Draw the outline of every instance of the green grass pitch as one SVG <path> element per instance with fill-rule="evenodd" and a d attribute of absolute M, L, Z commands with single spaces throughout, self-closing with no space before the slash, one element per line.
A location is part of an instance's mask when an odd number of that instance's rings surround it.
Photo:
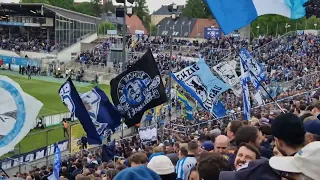
<path fill-rule="evenodd" d="M 27 77 L 16 73 L 12 73 L 9 71 L 4 71 L 0 70 L 0 75 L 8 76 L 10 78 L 20 84 L 21 87 L 25 92 L 34 97 L 43 103 L 43 106 L 38 116 L 45 116 L 57 114 L 67 112 L 67 108 L 63 105 L 59 96 L 58 91 L 64 81 L 62 80 L 55 82 L 49 79 L 47 80 L 42 77 L 34 77 L 34 75 L 32 80 L 28 80 Z M 35 129 L 31 131 L 20 143 L 20 154 L 24 153 L 43 147 L 47 146 L 46 137 L 48 134 L 48 144 L 52 144 L 59 141 L 64 140 L 62 126 L 58 125 L 42 130 Z M 95 85 L 86 83 L 82 83 L 74 82 L 78 92 L 83 93 L 88 91 L 92 89 Z M 110 87 L 107 85 L 98 85 L 109 97 L 111 100 L 110 93 Z M 10 156 L 14 155 L 13 153 L 9 153 L 4 156 Z M 47 133 L 47 129 L 51 129 L 51 131 Z M 15 148 L 19 148 L 18 144 Z"/>

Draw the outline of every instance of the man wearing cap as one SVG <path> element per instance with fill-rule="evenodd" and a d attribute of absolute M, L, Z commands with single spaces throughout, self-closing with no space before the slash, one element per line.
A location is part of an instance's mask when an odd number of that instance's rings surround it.
<path fill-rule="evenodd" d="M 309 121 L 308 121 L 304 123 L 304 127 L 306 132 L 305 137 L 305 144 L 308 144 L 315 141 L 320 141 L 320 120 L 311 120 Z"/>
<path fill-rule="evenodd" d="M 304 146 L 305 134 L 305 130 L 302 122 L 299 118 L 299 117 L 295 115 L 290 113 L 285 113 L 287 114 L 282 114 L 276 117 L 272 124 L 271 128 L 272 130 L 272 134 L 274 137 L 276 146 L 280 153 L 285 156 L 293 156 Z"/>
<path fill-rule="evenodd" d="M 311 143 L 310 143 L 304 147 L 293 156 L 289 157 L 278 157 L 276 156 L 271 158 L 269 162 L 270 165 L 273 169 L 281 171 L 281 175 L 285 178 L 295 180 L 306 179 L 319 180 L 320 178 L 319 168 L 320 166 L 320 142 L 313 142 Z"/>

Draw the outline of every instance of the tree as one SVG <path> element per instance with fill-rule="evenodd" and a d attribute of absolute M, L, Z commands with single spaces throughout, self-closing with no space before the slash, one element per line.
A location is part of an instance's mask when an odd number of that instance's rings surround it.
<path fill-rule="evenodd" d="M 110 11 L 110 12 L 115 13 L 115 6 L 114 6 L 112 1 L 108 1 L 108 2 L 104 4 L 102 8 L 102 12 L 107 13 Z"/>
<path fill-rule="evenodd" d="M 21 0 L 21 3 L 39 3 L 50 4 L 49 0 Z"/>
<path fill-rule="evenodd" d="M 77 12 L 85 14 L 92 16 L 96 15 L 95 14 L 92 8 L 92 4 L 89 2 L 82 2 L 84 3 L 80 3 L 75 6 L 74 10 Z"/>
<path fill-rule="evenodd" d="M 74 0 L 49 0 L 49 1 L 51 5 L 66 9 L 70 10 L 74 10 Z"/>
<path fill-rule="evenodd" d="M 148 32 L 152 35 L 150 36 L 156 36 L 157 35 L 157 31 L 158 29 L 156 25 L 152 24 L 150 28 L 151 32 Z"/>
<path fill-rule="evenodd" d="M 107 34 L 107 31 L 110 30 L 115 30 L 117 29 L 115 25 L 109 22 L 103 22 L 99 24 L 98 33 L 101 34 Z"/>
<path fill-rule="evenodd" d="M 182 11 L 182 15 L 186 17 L 197 18 L 212 18 L 212 15 L 207 5 L 204 1 L 205 0 L 187 0 L 186 3 L 185 7 Z"/>
<path fill-rule="evenodd" d="M 91 0 L 91 4 L 92 8 L 93 11 L 95 16 L 100 17 L 102 11 L 101 10 L 101 0 Z"/>
<path fill-rule="evenodd" d="M 142 22 L 145 28 L 148 28 L 151 21 L 151 16 L 149 14 L 149 10 L 147 5 L 146 0 L 136 0 L 135 2 L 135 6 L 133 7 L 133 11 L 135 15 L 137 15 Z"/>
<path fill-rule="evenodd" d="M 314 29 L 318 26 L 314 26 L 314 24 L 320 25 L 320 20 L 313 16 L 309 19 L 303 18 L 297 20 L 293 20 L 283 16 L 277 15 L 263 15 L 254 20 L 251 24 L 252 33 L 256 38 L 260 35 L 281 35 L 287 33 L 285 32 L 300 30 L 310 29 Z"/>

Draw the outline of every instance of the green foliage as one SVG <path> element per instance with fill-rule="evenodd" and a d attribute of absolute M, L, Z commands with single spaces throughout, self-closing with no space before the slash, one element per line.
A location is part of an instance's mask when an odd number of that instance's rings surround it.
<path fill-rule="evenodd" d="M 92 16 L 94 16 L 95 15 L 92 9 L 91 4 L 90 2 L 82 2 L 84 3 L 80 3 L 76 5 L 74 10 L 77 12 L 85 14 Z"/>
<path fill-rule="evenodd" d="M 135 6 L 133 7 L 133 11 L 135 15 L 137 15 L 142 22 L 144 26 L 144 27 L 148 29 L 149 25 L 151 21 L 151 16 L 149 14 L 149 10 L 147 5 L 146 0 L 135 0 Z"/>
<path fill-rule="evenodd" d="M 110 12 L 115 13 L 115 6 L 114 6 L 112 1 L 108 1 L 107 3 L 103 5 L 102 10 L 104 13 L 108 13 L 110 10 Z"/>
<path fill-rule="evenodd" d="M 21 3 L 39 3 L 50 4 L 49 0 L 21 0 Z"/>
<path fill-rule="evenodd" d="M 152 24 L 150 27 L 151 33 L 150 31 L 151 36 L 156 36 L 157 35 L 157 31 L 158 29 L 156 25 Z"/>
<path fill-rule="evenodd" d="M 74 0 L 49 0 L 49 1 L 51 5 L 66 9 L 73 10 L 74 8 Z"/>
<path fill-rule="evenodd" d="M 320 19 L 318 19 L 314 16 L 308 19 L 304 18 L 303 18 L 296 20 L 292 20 L 288 18 L 278 15 L 265 15 L 258 18 L 254 21 L 251 24 L 252 34 L 256 37 L 260 35 L 281 35 L 287 33 L 285 32 L 300 30 L 311 29 L 315 29 L 314 23 L 315 25 L 316 23 L 319 30 L 320 25 Z M 259 29 L 257 28 L 259 25 Z"/>
<path fill-rule="evenodd" d="M 182 15 L 186 17 L 197 18 L 212 18 L 212 15 L 207 5 L 204 1 L 205 0 L 187 0 L 186 3 L 185 7 L 182 11 Z"/>
<path fill-rule="evenodd" d="M 115 30 L 117 29 L 115 25 L 109 22 L 104 22 L 100 23 L 98 30 L 98 33 L 101 34 L 107 34 L 107 31 L 110 30 Z"/>
<path fill-rule="evenodd" d="M 100 17 L 98 16 L 100 16 L 102 12 L 101 5 L 101 0 L 91 0 L 91 5 L 93 12 L 94 16 Z"/>

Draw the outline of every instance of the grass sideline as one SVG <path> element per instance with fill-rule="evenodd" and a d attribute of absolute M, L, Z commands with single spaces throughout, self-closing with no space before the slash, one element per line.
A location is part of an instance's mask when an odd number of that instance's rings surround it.
<path fill-rule="evenodd" d="M 27 76 L 18 75 L 20 74 L 9 75 L 0 70 L 0 74 L 8 77 L 17 82 L 25 92 L 34 97 L 43 103 L 43 106 L 38 116 L 45 116 L 57 114 L 67 112 L 67 108 L 63 105 L 59 96 L 58 91 L 61 86 L 63 82 L 55 82 L 43 80 L 33 79 L 28 81 Z M 35 129 L 31 130 L 27 136 L 20 142 L 20 154 L 26 153 L 46 146 L 47 145 L 46 138 L 48 134 L 48 144 L 51 144 L 67 139 L 63 137 L 63 132 L 62 125 L 56 125 L 49 128 L 43 129 Z M 95 85 L 89 83 L 88 86 L 79 86 L 75 83 L 78 92 L 83 93 L 88 91 L 92 89 Z M 110 86 L 106 85 L 98 85 L 110 98 Z M 15 155 L 14 153 L 9 153 L 4 155 L 0 159 L 1 159 Z M 14 148 L 19 148 L 19 143 L 18 145 Z"/>

